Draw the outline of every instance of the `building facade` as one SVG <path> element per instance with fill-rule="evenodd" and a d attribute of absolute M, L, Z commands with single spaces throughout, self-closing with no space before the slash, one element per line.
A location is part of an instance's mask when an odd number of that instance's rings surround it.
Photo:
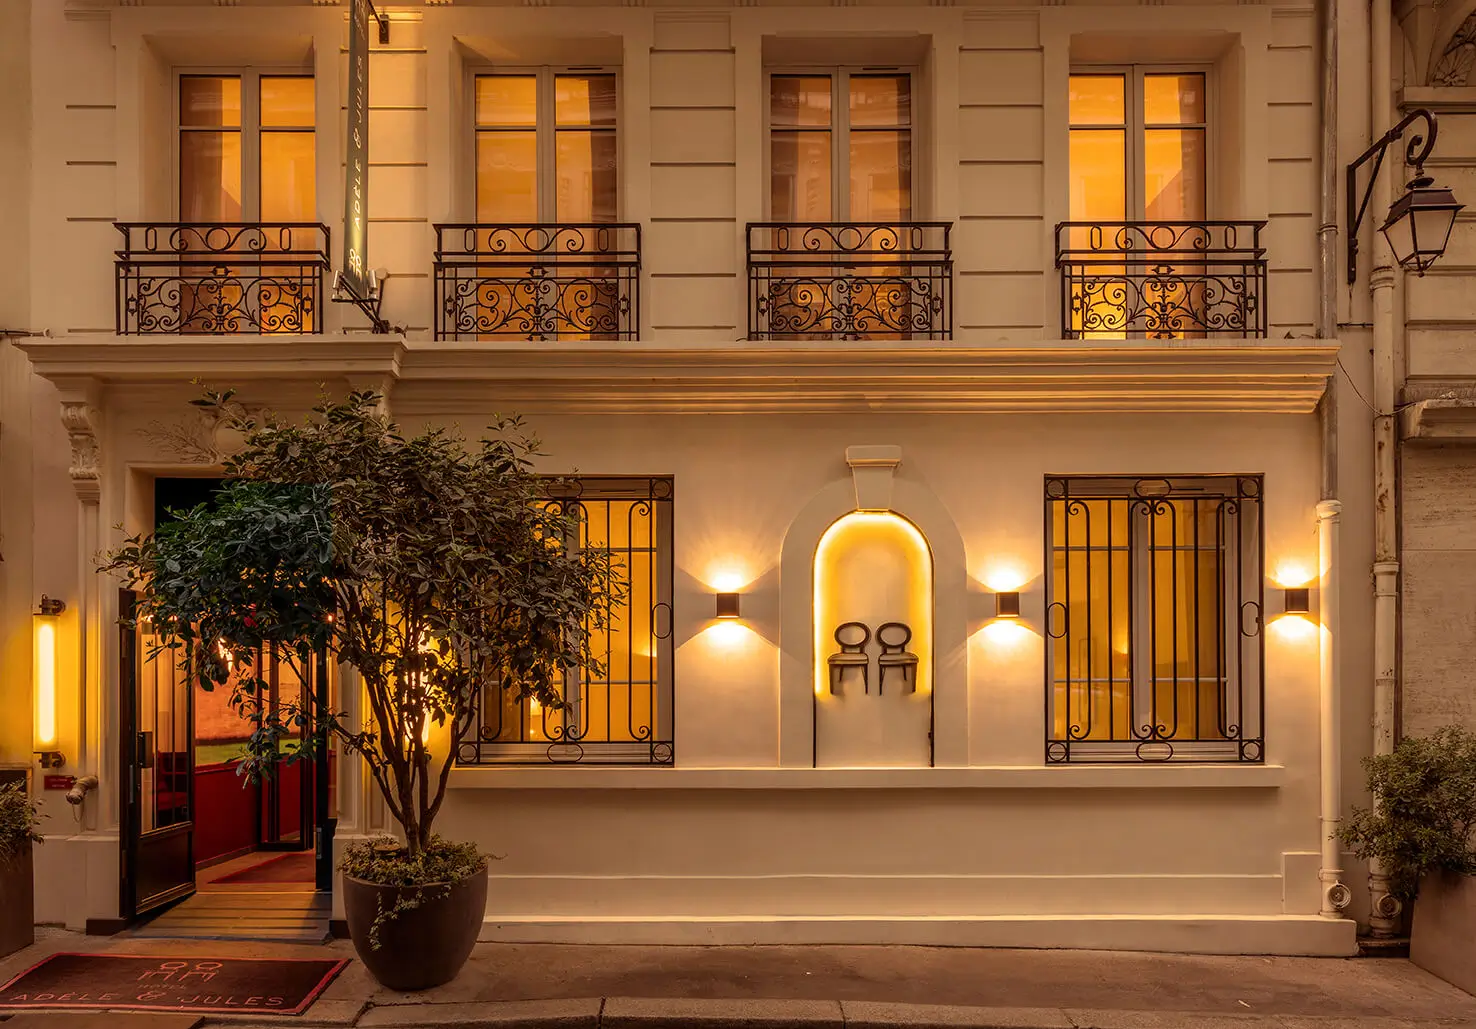
<path fill-rule="evenodd" d="M 1405 283 L 1366 226 L 1356 286 L 1344 288 L 1341 172 L 1408 102 L 1465 114 L 1463 84 L 1376 89 L 1417 22 L 1445 67 L 1470 62 L 1452 15 L 1289 3 L 576 4 L 384 3 L 369 28 L 367 194 L 345 196 L 355 75 L 347 3 L 4 2 L 6 69 L 27 101 L 0 114 L 19 161 L 0 163 L 7 226 L 0 448 L 5 697 L 36 724 L 5 726 L 1 759 L 34 767 L 36 750 L 61 755 L 51 774 L 97 774 L 101 785 L 75 810 L 41 790 L 53 819 L 38 877 L 38 919 L 101 930 L 183 892 L 205 853 L 200 762 L 215 724 L 116 622 L 127 603 L 95 559 L 219 469 L 229 435 L 187 403 L 208 383 L 246 407 L 305 412 L 322 392 L 374 389 L 400 424 L 476 430 L 517 411 L 543 440 L 543 470 L 579 476 L 580 545 L 612 550 L 631 590 L 605 639 L 606 673 L 568 675 L 569 710 L 555 715 L 487 696 L 438 827 L 496 852 L 484 939 L 695 942 L 901 942 L 1348 955 L 1359 923 L 1392 924 L 1378 881 L 1326 840 L 1361 791 L 1360 758 L 1393 740 L 1399 588 L 1386 566 L 1404 559 L 1404 728 L 1469 716 L 1450 639 L 1411 657 L 1416 638 L 1459 619 L 1461 449 L 1418 446 L 1461 388 L 1464 220 L 1438 273 Z M 1404 400 L 1402 552 L 1375 498 L 1395 408 L 1378 409 L 1395 352 L 1408 358 Z M 338 762 L 332 804 L 339 843 L 386 829 L 386 814 L 353 762 Z M 332 302 L 344 234 L 362 216 L 379 308 Z M 55 666 L 33 673 L 40 596 L 67 604 L 48 625 Z M 1463 194 L 1462 124 L 1428 166 Z M 327 688 L 355 711 L 353 674 L 334 668 Z M 1385 169 L 1369 222 L 1380 220 L 1397 177 Z"/>

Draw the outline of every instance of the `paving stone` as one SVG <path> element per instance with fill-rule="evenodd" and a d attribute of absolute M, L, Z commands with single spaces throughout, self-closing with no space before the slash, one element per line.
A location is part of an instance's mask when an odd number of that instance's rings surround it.
<path fill-rule="evenodd" d="M 1073 1029 L 1073 1024 L 1062 1010 L 1051 1008 L 1026 1008 L 904 1004 L 857 1001 L 841 1001 L 846 1029 L 970 1029 Z"/>
<path fill-rule="evenodd" d="M 602 1001 L 595 998 L 586 1000 L 527 1001 L 489 1003 L 402 1004 L 371 1008 L 358 1020 L 357 1029 L 481 1029 L 597 1029 Z"/>
<path fill-rule="evenodd" d="M 835 1001 L 805 1000 L 782 1001 L 758 999 L 610 998 L 605 1001 L 601 1017 L 601 1029 L 843 1029 L 844 1023 L 840 1002 Z"/>

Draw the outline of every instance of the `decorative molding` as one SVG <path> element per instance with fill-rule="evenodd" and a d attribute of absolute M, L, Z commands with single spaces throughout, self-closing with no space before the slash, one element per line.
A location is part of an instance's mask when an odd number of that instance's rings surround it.
<path fill-rule="evenodd" d="M 902 460 L 902 449 L 898 445 L 847 446 L 845 453 L 846 461 L 851 470 L 856 498 L 856 509 L 862 511 L 892 511 L 893 478 Z"/>
<path fill-rule="evenodd" d="M 747 343 L 707 346 L 565 341 L 557 345 L 405 341 L 403 337 L 348 335 L 295 337 L 90 337 L 23 340 L 17 344 L 40 375 L 54 381 L 89 376 L 104 384 L 185 386 L 194 379 L 241 384 L 252 381 L 345 384 L 367 381 L 393 383 L 392 408 L 427 413 L 516 405 L 521 412 L 892 412 L 931 413 L 1052 411 L 1157 413 L 1211 411 L 1311 413 L 1335 365 L 1338 342 L 1313 340 L 1183 341 L 1019 341 L 991 346 L 821 342 L 778 346 Z"/>
<path fill-rule="evenodd" d="M 1439 398 L 1415 400 L 1401 411 L 1401 436 L 1404 441 L 1414 443 L 1476 444 L 1476 397 L 1448 395 Z"/>
<path fill-rule="evenodd" d="M 85 504 L 97 505 L 100 500 L 100 450 L 97 424 L 99 412 L 90 400 L 65 398 L 60 405 L 62 423 L 68 434 L 70 445 L 69 474 L 78 498 Z"/>
<path fill-rule="evenodd" d="M 1472 14 L 1462 23 L 1445 47 L 1430 73 L 1429 84 L 1433 86 L 1467 86 L 1473 65 L 1476 61 L 1476 14 Z"/>

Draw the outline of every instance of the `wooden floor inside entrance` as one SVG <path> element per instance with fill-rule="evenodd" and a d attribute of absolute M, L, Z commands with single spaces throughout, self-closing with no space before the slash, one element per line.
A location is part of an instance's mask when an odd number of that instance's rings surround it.
<path fill-rule="evenodd" d="M 330 937 L 331 893 L 316 891 L 312 880 L 313 856 L 311 852 L 257 852 L 197 870 L 197 892 L 127 934 L 138 938 L 169 939 L 252 940 L 321 943 Z"/>

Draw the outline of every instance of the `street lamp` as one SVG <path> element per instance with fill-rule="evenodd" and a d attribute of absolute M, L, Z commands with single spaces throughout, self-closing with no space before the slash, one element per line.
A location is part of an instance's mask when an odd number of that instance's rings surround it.
<path fill-rule="evenodd" d="M 1348 283 L 1355 283 L 1359 230 L 1371 199 L 1374 185 L 1388 147 L 1401 139 L 1406 129 L 1421 119 L 1428 125 L 1428 133 L 1411 136 L 1406 153 L 1406 163 L 1415 166 L 1416 177 L 1407 185 L 1405 193 L 1392 205 L 1381 229 L 1399 266 L 1422 275 L 1444 253 L 1457 214 L 1463 207 L 1448 188 L 1434 186 L 1434 180 L 1424 174 L 1423 165 L 1433 149 L 1438 129 L 1435 116 L 1427 109 L 1416 109 L 1404 118 L 1347 167 L 1347 201 L 1349 226 L 1347 252 Z M 1361 200 L 1357 202 L 1357 170 L 1371 159 L 1374 163 Z"/>

